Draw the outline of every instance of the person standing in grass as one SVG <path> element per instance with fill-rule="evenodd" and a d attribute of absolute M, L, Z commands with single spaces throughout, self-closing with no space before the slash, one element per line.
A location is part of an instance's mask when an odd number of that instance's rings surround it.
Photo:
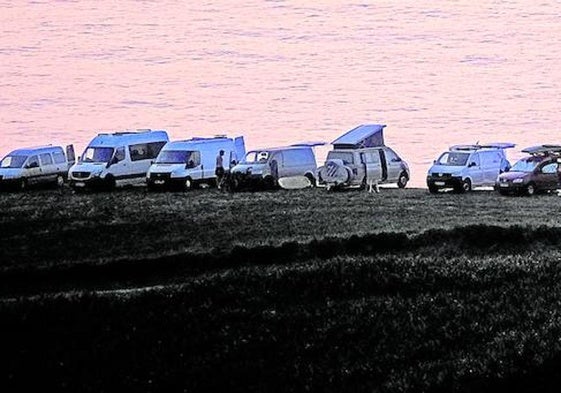
<path fill-rule="evenodd" d="M 220 150 L 219 153 L 216 158 L 216 165 L 215 172 L 217 185 L 218 189 L 221 189 L 224 178 L 225 172 L 224 168 L 223 163 L 224 150 Z"/>

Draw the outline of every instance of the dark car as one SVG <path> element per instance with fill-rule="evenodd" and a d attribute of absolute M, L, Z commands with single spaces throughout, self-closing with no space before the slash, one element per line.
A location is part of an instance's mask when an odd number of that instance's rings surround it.
<path fill-rule="evenodd" d="M 521 194 L 532 195 L 536 193 L 554 190 L 561 188 L 561 174 L 560 170 L 561 154 L 561 146 L 555 145 L 541 145 L 524 149 L 522 152 L 528 153 L 529 156 L 521 159 L 515 163 L 509 171 L 498 176 L 495 187 L 498 192 L 503 195 L 512 194 Z"/>

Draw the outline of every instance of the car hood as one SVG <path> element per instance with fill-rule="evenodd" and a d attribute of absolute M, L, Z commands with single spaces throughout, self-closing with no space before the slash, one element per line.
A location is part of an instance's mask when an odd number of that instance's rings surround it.
<path fill-rule="evenodd" d="M 21 168 L 0 168 L 0 176 L 9 177 L 18 177 L 22 175 L 23 171 L 23 169 Z"/>
<path fill-rule="evenodd" d="M 259 163 L 255 163 L 249 164 L 241 163 L 237 165 L 232 169 L 233 174 L 234 173 L 244 173 L 248 172 L 248 170 L 253 173 L 260 173 L 264 170 L 263 169 L 267 167 L 267 164 Z"/>
<path fill-rule="evenodd" d="M 178 171 L 185 170 L 185 164 L 152 164 L 149 170 L 150 173 L 154 172 L 155 173 L 172 173 Z"/>
<path fill-rule="evenodd" d="M 512 172 L 506 172 L 499 175 L 499 179 L 506 180 L 512 180 L 524 178 L 531 175 L 531 173 L 514 171 L 510 171 Z"/>
<path fill-rule="evenodd" d="M 106 167 L 108 165 L 104 163 L 86 163 L 82 162 L 74 165 L 70 168 L 70 172 L 89 172 L 93 174 L 101 173 Z"/>
<path fill-rule="evenodd" d="M 439 165 L 435 164 L 429 169 L 428 173 L 430 174 L 447 173 L 445 174 L 457 175 L 461 173 L 465 168 L 465 166 L 455 166 Z"/>

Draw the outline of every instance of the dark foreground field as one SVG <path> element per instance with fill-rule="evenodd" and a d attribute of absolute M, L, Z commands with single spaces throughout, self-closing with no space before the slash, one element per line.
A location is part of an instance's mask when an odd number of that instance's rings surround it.
<path fill-rule="evenodd" d="M 561 227 L 558 223 L 561 199 L 551 195 L 529 198 L 504 198 L 487 191 L 464 195 L 430 195 L 424 190 L 384 189 L 379 195 L 360 192 L 328 193 L 320 190 L 228 194 L 209 189 L 186 193 L 147 194 L 141 189 L 75 196 L 65 190 L 0 195 L 0 307 L 3 391 L 17 391 L 40 383 L 42 391 L 197 391 L 468 392 L 557 392 L 561 383 Z"/>

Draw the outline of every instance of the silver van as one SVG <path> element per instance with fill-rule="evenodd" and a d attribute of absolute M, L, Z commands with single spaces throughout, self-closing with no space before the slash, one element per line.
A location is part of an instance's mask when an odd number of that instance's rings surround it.
<path fill-rule="evenodd" d="M 245 155 L 245 145 L 243 136 L 232 138 L 217 136 L 219 137 L 203 138 L 198 137 L 186 140 L 172 141 L 166 144 L 160 152 L 155 161 L 150 167 L 147 174 L 146 181 L 149 189 L 171 188 L 188 190 L 200 184 L 205 183 L 211 185 L 216 185 L 216 158 L 220 151 L 224 151 L 224 168 L 226 172 Z"/>
<path fill-rule="evenodd" d="M 279 178 L 302 176 L 307 177 L 312 185 L 315 185 L 316 181 L 317 164 L 313 147 L 315 145 L 301 144 L 289 146 L 252 150 L 247 153 L 240 163 L 233 167 L 231 171 L 231 182 L 234 189 L 242 187 L 263 186 L 267 188 L 273 188 L 277 186 Z"/>
<path fill-rule="evenodd" d="M 458 193 L 471 191 L 474 187 L 495 186 L 497 178 L 500 174 L 509 170 L 511 166 L 506 157 L 505 149 L 513 148 L 516 144 L 508 143 L 491 143 L 489 144 L 461 145 L 451 146 L 449 150 L 441 154 L 428 171 L 427 178 L 427 185 L 430 193 L 435 193 L 442 189 L 451 189 Z"/>
<path fill-rule="evenodd" d="M 75 190 L 80 190 L 91 188 L 113 189 L 117 185 L 136 184 L 145 184 L 146 174 L 149 168 L 169 139 L 166 131 L 158 130 L 143 129 L 143 130 L 108 133 L 100 133 L 90 142 L 76 164 L 71 167 L 69 173 L 69 184 Z"/>
<path fill-rule="evenodd" d="M 363 188 L 368 184 L 396 184 L 400 188 L 405 188 L 410 178 L 410 172 L 408 164 L 393 150 L 384 144 L 383 131 L 386 125 L 370 124 L 356 127 L 332 142 L 333 150 L 328 153 L 325 164 L 318 169 L 318 184 L 325 185 L 328 189 L 337 188 Z"/>
<path fill-rule="evenodd" d="M 68 175 L 69 168 L 75 161 L 73 145 L 66 146 L 66 151 L 60 146 L 50 146 L 24 148 L 12 151 L 0 161 L 0 189 L 18 189 L 23 190 L 31 186 L 50 185 L 62 186 Z"/>

